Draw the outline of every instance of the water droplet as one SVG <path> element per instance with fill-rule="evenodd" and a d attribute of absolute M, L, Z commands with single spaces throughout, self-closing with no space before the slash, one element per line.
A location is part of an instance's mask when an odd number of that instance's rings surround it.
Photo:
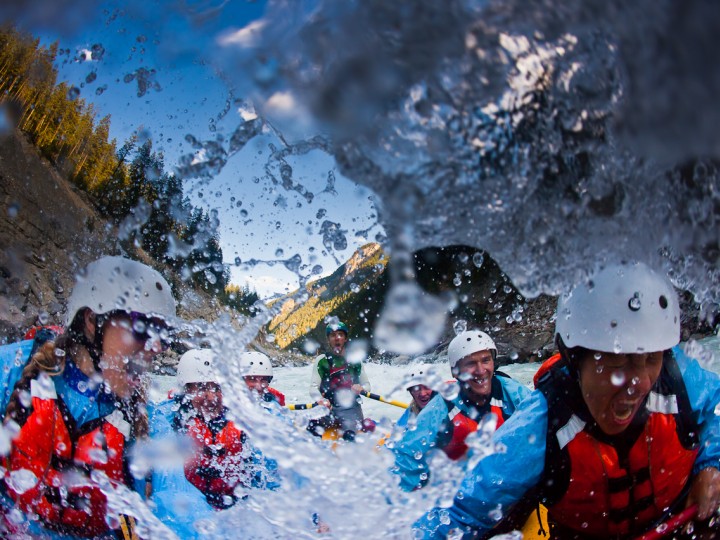
<path fill-rule="evenodd" d="M 483 265 L 484 261 L 484 256 L 482 252 L 476 252 L 473 256 L 472 260 L 474 265 L 478 268 L 479 268 Z"/>
<path fill-rule="evenodd" d="M 18 469 L 20 470 L 11 471 L 6 480 L 9 487 L 20 495 L 31 489 L 37 485 L 38 480 L 34 473 L 27 469 Z"/>
<path fill-rule="evenodd" d="M 235 257 L 235 258 L 234 262 L 236 266 L 240 266 L 242 262 L 240 257 Z"/>
<path fill-rule="evenodd" d="M 626 380 L 626 376 L 623 370 L 614 370 L 611 376 L 611 383 L 615 386 L 622 386 Z"/>
<path fill-rule="evenodd" d="M 73 86 L 68 89 L 67 96 L 68 100 L 73 101 L 78 98 L 80 94 L 80 90 L 77 87 Z"/>
<path fill-rule="evenodd" d="M 348 409 L 354 406 L 357 402 L 357 397 L 355 393 L 352 389 L 346 388 L 341 388 L 335 391 L 335 401 L 340 408 Z"/>
<path fill-rule="evenodd" d="M 275 335 L 273 334 L 267 334 L 265 338 L 265 341 L 269 343 L 274 343 L 276 339 Z"/>
<path fill-rule="evenodd" d="M 636 311 L 640 310 L 641 306 L 641 302 L 639 293 L 635 292 L 632 298 L 628 301 L 628 306 L 632 311 Z"/>
<path fill-rule="evenodd" d="M 358 340 L 354 340 L 349 343 L 347 347 L 346 353 L 346 357 L 348 362 L 358 364 L 364 361 L 367 357 L 367 344 L 364 340 L 360 339 Z"/>
<path fill-rule="evenodd" d="M 494 521 L 499 521 L 503 518 L 503 513 L 499 504 L 497 507 L 489 512 L 488 511 L 488 516 Z"/>
<path fill-rule="evenodd" d="M 361 289 L 359 285 L 353 282 L 353 283 L 350 284 L 350 289 L 353 293 L 357 293 L 360 292 Z"/>
<path fill-rule="evenodd" d="M 24 522 L 25 518 L 23 513 L 17 508 L 12 508 L 7 514 L 8 520 L 15 525 L 20 525 Z"/>
<path fill-rule="evenodd" d="M 377 348 L 400 354 L 414 355 L 423 353 L 439 340 L 445 325 L 446 315 L 445 305 L 440 299 L 424 292 L 416 283 L 410 282 L 395 284 L 388 294 L 381 314 L 376 324 L 375 331 L 375 344 Z"/>
<path fill-rule="evenodd" d="M 284 255 L 284 250 L 280 248 L 277 248 L 275 252 L 275 256 L 278 258 L 282 258 Z"/>
<path fill-rule="evenodd" d="M 311 339 L 308 339 L 304 341 L 303 345 L 303 349 L 306 354 L 315 354 L 315 352 L 319 349 L 320 345 L 315 341 Z"/>
<path fill-rule="evenodd" d="M 460 319 L 455 322 L 453 326 L 453 329 L 455 333 L 455 335 L 459 335 L 467 330 L 467 321 Z"/>
<path fill-rule="evenodd" d="M 20 209 L 20 205 L 16 202 L 11 202 L 13 203 L 10 203 L 7 209 L 7 213 L 9 218 L 12 219 L 16 218 L 18 214 Z"/>

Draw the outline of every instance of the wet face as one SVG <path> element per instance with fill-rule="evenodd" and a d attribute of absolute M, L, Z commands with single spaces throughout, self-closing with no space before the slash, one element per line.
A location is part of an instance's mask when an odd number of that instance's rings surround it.
<path fill-rule="evenodd" d="M 117 314 L 110 317 L 104 322 L 103 331 L 103 347 L 100 364 L 102 377 L 112 393 L 120 399 L 125 399 L 129 397 L 133 390 L 142 386 L 142 376 L 148 371 L 151 366 L 153 358 L 165 348 L 160 336 L 160 331 L 163 327 L 162 321 L 156 320 L 148 320 L 146 324 L 128 314 Z"/>
<path fill-rule="evenodd" d="M 244 380 L 248 388 L 253 391 L 259 394 L 263 394 L 269 386 L 272 379 L 272 377 L 266 376 L 245 376 Z"/>
<path fill-rule="evenodd" d="M 347 336 L 345 332 L 341 330 L 337 330 L 330 333 L 327 337 L 328 343 L 332 352 L 336 354 L 343 354 L 345 346 L 348 340 Z"/>
<path fill-rule="evenodd" d="M 429 403 L 433 396 L 433 390 L 429 387 L 425 385 L 420 384 L 409 388 L 408 390 L 412 397 L 414 402 L 417 406 L 420 411 Z"/>
<path fill-rule="evenodd" d="M 663 352 L 640 354 L 625 354 L 597 353 L 592 351 L 579 361 L 579 383 L 584 400 L 592 416 L 601 430 L 609 435 L 615 435 L 623 432 L 631 423 L 660 374 L 663 360 Z"/>
<path fill-rule="evenodd" d="M 459 381 L 463 392 L 465 396 L 479 405 L 483 405 L 490 397 L 492 385 L 492 377 L 494 373 L 494 360 L 491 352 L 486 350 L 473 353 L 461 359 L 456 366 L 455 374 Z"/>
<path fill-rule="evenodd" d="M 206 419 L 210 420 L 216 418 L 222 414 L 223 408 L 223 398 L 221 388 L 217 383 L 211 382 L 205 382 L 201 383 L 189 383 L 185 385 L 185 393 L 190 399 L 190 403 L 193 409 Z"/>

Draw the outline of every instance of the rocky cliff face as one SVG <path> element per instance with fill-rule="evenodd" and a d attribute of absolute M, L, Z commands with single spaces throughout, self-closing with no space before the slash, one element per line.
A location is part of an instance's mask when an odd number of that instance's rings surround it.
<path fill-rule="evenodd" d="M 39 156 L 35 148 L 19 133 L 12 132 L 0 137 L 0 195 L 3 211 L 0 215 L 0 331 L 0 338 L 15 339 L 22 330 L 40 321 L 59 322 L 68 294 L 72 289 L 75 271 L 107 251 L 113 245 L 106 228 L 86 198 L 61 177 L 50 164 Z"/>
<path fill-rule="evenodd" d="M 39 155 L 35 147 L 20 132 L 13 131 L 0 134 L 0 199 L 2 203 L 0 214 L 0 343 L 18 340 L 30 326 L 40 323 L 62 323 L 65 304 L 74 284 L 76 272 L 94 259 L 107 254 L 122 254 L 122 248 L 116 238 L 113 227 L 102 219 L 86 196 L 63 178 L 53 166 Z M 206 294 L 188 289 L 176 278 L 159 268 L 173 284 L 180 299 L 180 315 L 189 319 L 202 318 L 213 321 L 221 310 Z M 149 264 L 153 262 L 141 252 L 134 252 L 133 256 Z"/>
<path fill-rule="evenodd" d="M 450 246 L 442 248 L 429 248 L 415 253 L 414 258 L 417 281 L 426 292 L 446 297 L 454 307 L 449 315 L 442 339 L 436 346 L 442 349 L 455 334 L 455 325 L 486 330 L 495 338 L 502 354 L 515 361 L 546 356 L 552 347 L 555 300 L 549 297 L 527 300 L 520 295 L 497 265 L 487 254 L 467 246 Z M 371 345 L 374 326 L 382 308 L 389 285 L 387 266 L 393 266 L 378 244 L 372 243 L 362 247 L 332 275 L 308 285 L 308 300 L 300 305 L 289 299 L 284 300 L 280 312 L 268 326 L 268 331 L 275 335 L 275 344 L 283 349 L 295 348 L 304 349 L 305 342 L 324 343 L 325 317 L 335 315 L 349 325 L 353 339 L 364 339 Z"/>

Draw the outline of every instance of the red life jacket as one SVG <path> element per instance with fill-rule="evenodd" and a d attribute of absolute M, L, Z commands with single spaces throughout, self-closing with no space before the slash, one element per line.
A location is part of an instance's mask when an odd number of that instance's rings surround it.
<path fill-rule="evenodd" d="M 275 397 L 280 406 L 285 406 L 285 395 L 279 391 L 273 388 L 269 387 L 268 386 L 267 391 Z"/>
<path fill-rule="evenodd" d="M 647 399 L 645 408 L 637 413 L 642 416 L 623 433 L 621 439 L 609 437 L 594 427 L 575 380 L 569 374 L 564 360 L 550 359 L 551 364 L 538 379 L 537 383 L 548 402 L 548 425 L 545 469 L 541 483 L 541 501 L 548 507 L 550 526 L 567 534 L 592 534 L 598 537 L 633 536 L 646 530 L 662 517 L 664 512 L 679 500 L 690 477 L 698 450 L 698 428 L 692 417 L 686 389 L 674 357 L 669 352 L 664 359 L 661 374 Z"/>
<path fill-rule="evenodd" d="M 497 418 L 497 429 L 507 419 L 504 412 L 503 401 L 503 392 L 502 385 L 497 376 L 508 377 L 504 373 L 496 371 L 492 379 L 490 399 L 482 411 L 475 409 L 476 415 L 472 418 L 459 408 L 453 401 L 445 400 L 448 410 L 448 421 L 441 429 L 441 436 L 436 443 L 437 447 L 442 449 L 450 459 L 457 460 L 461 458 L 467 453 L 468 447 L 464 442 L 468 435 L 476 431 L 479 423 L 473 418 L 479 418 L 489 413 L 494 413 Z"/>
<path fill-rule="evenodd" d="M 197 444 L 193 457 L 186 463 L 184 469 L 187 480 L 208 497 L 210 503 L 220 507 L 226 507 L 232 503 L 223 503 L 223 497 L 233 498 L 234 490 L 238 484 L 244 485 L 249 483 L 249 474 L 246 470 L 244 457 L 242 453 L 245 436 L 231 421 L 227 421 L 222 429 L 214 432 L 205 422 L 198 418 L 194 418 L 189 421 L 187 428 L 188 434 Z"/>
<path fill-rule="evenodd" d="M 125 443 L 130 434 L 130 427 L 119 411 L 75 429 L 72 417 L 49 379 L 41 383 L 37 380 L 30 381 L 31 409 L 16 437 L 6 461 L 8 472 L 6 479 L 8 493 L 24 512 L 35 512 L 48 527 L 78 536 L 96 536 L 110 531 L 106 522 L 107 498 L 98 487 L 89 486 L 60 488 L 65 485 L 64 474 L 70 469 L 103 471 L 111 481 L 117 484 L 131 484 L 125 461 Z M 27 491 L 16 490 L 12 477 L 23 469 L 32 472 L 39 481 Z"/>
<path fill-rule="evenodd" d="M 321 377 L 320 390 L 321 394 L 327 399 L 334 400 L 334 393 L 339 389 L 349 389 L 355 384 L 359 384 L 359 379 L 362 367 L 357 363 L 350 364 L 344 357 L 332 355 L 325 355 L 320 360 L 318 366 L 318 371 Z"/>

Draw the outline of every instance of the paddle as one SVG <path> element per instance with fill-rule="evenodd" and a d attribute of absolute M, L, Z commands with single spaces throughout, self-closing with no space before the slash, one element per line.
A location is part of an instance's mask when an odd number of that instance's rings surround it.
<path fill-rule="evenodd" d="M 298 404 L 290 404 L 286 405 L 287 408 L 291 410 L 305 410 L 310 409 L 319 405 L 321 403 L 317 402 L 312 402 L 314 403 Z"/>
<path fill-rule="evenodd" d="M 377 394 L 365 391 L 360 394 L 371 399 L 375 400 L 405 409 L 406 409 L 410 406 L 405 403 L 393 400 L 389 400 Z"/>
<path fill-rule="evenodd" d="M 135 519 L 131 516 L 127 516 L 120 513 L 119 517 L 122 535 L 123 540 L 139 540 L 136 530 Z"/>
<path fill-rule="evenodd" d="M 697 505 L 693 505 L 659 525 L 652 530 L 636 538 L 636 540 L 658 540 L 663 538 L 695 518 L 698 511 Z"/>

